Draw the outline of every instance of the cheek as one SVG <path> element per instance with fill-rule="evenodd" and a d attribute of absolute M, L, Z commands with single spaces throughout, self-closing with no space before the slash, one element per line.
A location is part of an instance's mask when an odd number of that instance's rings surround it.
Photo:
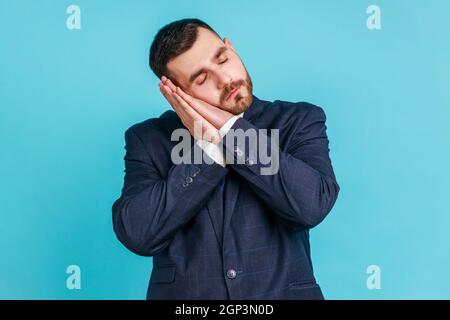
<path fill-rule="evenodd" d="M 220 93 L 216 86 L 215 87 L 213 83 L 209 82 L 209 83 L 202 86 L 203 87 L 196 88 L 194 92 L 194 96 L 200 99 L 213 105 L 217 105 L 220 99 Z"/>
<path fill-rule="evenodd" d="M 234 80 L 242 80 L 246 78 L 246 72 L 244 67 L 239 59 L 232 59 L 234 60 L 230 62 L 229 68 L 229 72 L 232 76 Z"/>

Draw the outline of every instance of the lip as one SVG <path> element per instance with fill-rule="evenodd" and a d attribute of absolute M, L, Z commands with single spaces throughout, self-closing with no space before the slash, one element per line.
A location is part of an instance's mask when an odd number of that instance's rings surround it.
<path fill-rule="evenodd" d="M 232 91 L 230 93 L 226 99 L 227 101 L 232 98 L 239 92 L 240 88 L 241 87 L 238 87 L 236 88 Z"/>

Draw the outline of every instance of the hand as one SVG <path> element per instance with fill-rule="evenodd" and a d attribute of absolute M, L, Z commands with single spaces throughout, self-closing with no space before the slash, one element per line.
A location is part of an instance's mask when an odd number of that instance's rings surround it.
<path fill-rule="evenodd" d="M 193 132 L 188 128 L 192 128 L 192 123 L 196 121 L 196 120 L 201 122 L 205 129 L 202 133 L 206 131 L 211 135 L 213 139 L 218 138 L 217 143 L 220 139 L 218 131 L 233 115 L 231 113 L 209 104 L 204 101 L 195 98 L 185 93 L 181 88 L 174 85 L 167 77 L 163 76 L 160 85 L 161 91 L 180 117 L 182 121 L 194 137 Z M 211 141 L 208 138 L 206 140 Z"/>
<path fill-rule="evenodd" d="M 198 140 L 205 140 L 217 144 L 220 140 L 220 136 L 218 131 L 212 124 L 207 121 L 200 115 L 186 102 L 176 92 L 176 87 L 171 84 L 169 85 L 165 80 L 159 84 L 161 92 L 170 104 L 177 114 L 186 128 L 187 128 L 193 137 Z"/>
<path fill-rule="evenodd" d="M 188 104 L 204 118 L 209 122 L 216 128 L 219 129 L 234 115 L 226 111 L 212 105 L 202 100 L 193 97 L 185 93 L 181 88 L 174 85 L 168 77 L 162 76 L 163 83 L 167 85 L 181 97 Z"/>

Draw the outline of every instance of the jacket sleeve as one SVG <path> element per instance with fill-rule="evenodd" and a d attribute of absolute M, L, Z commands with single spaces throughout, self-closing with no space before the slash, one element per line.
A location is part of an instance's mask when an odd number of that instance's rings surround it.
<path fill-rule="evenodd" d="M 125 134 L 125 172 L 124 183 L 120 198 L 115 201 L 112 207 L 113 221 L 113 228 L 118 238 L 128 249 L 137 254 L 145 256 L 152 256 L 165 249 L 170 243 L 175 233 L 181 228 L 203 207 L 212 191 L 226 174 L 229 170 L 211 160 L 207 162 L 203 161 L 199 164 L 172 164 L 166 176 L 161 176 L 144 147 L 143 143 L 138 136 L 132 129 L 128 129 Z M 193 153 L 198 146 L 194 144 L 190 152 Z M 200 154 L 204 155 L 199 148 Z"/>
<path fill-rule="evenodd" d="M 240 128 L 244 132 L 249 129 L 260 130 L 244 119 L 238 119 L 234 124 L 231 131 L 222 140 L 227 157 L 227 163 L 231 162 L 230 167 L 244 178 L 263 201 L 279 215 L 287 226 L 294 230 L 298 230 L 311 228 L 319 224 L 331 210 L 337 198 L 339 191 L 329 155 L 328 141 L 325 124 L 326 118 L 325 114 L 321 108 L 312 105 L 310 109 L 299 123 L 297 129 L 284 152 L 278 147 L 278 142 L 274 143 L 268 135 L 262 134 L 257 135 L 257 143 L 239 144 L 237 137 Z M 279 155 L 271 158 L 278 161 L 277 170 L 273 170 L 270 174 L 262 174 L 263 170 L 275 164 L 262 163 L 260 157 L 255 155 L 261 153 L 268 155 Z M 260 148 L 264 150 L 254 150 Z"/>

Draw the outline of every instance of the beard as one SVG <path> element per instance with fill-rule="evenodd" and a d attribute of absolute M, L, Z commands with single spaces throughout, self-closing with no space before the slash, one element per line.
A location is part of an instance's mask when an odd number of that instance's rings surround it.
<path fill-rule="evenodd" d="M 252 93 L 253 89 L 253 85 L 249 74 L 246 69 L 246 78 L 234 82 L 230 85 L 224 89 L 220 98 L 221 105 L 221 109 L 225 110 L 233 114 L 238 114 L 247 110 L 253 101 L 253 97 Z M 237 88 L 240 88 L 239 92 L 232 98 L 228 102 L 226 99 L 230 92 Z"/>

